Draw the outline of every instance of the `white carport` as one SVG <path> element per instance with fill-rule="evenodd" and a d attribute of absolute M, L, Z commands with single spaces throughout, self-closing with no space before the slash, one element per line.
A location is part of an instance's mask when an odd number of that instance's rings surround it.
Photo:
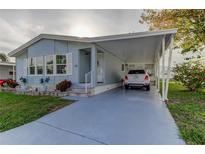
<path fill-rule="evenodd" d="M 134 63 L 132 62 L 143 63 L 154 64 L 154 73 L 156 85 L 158 92 L 160 89 L 160 59 L 162 59 L 162 97 L 163 101 L 166 101 L 168 96 L 168 90 L 170 71 L 170 65 L 171 63 L 173 38 L 177 31 L 177 29 L 173 29 L 169 30 L 166 30 L 146 32 L 134 33 L 118 35 L 99 37 L 92 38 L 92 43 L 95 43 L 96 46 L 102 48 L 107 51 L 113 54 L 119 58 L 127 63 Z M 169 56 L 168 61 L 165 61 L 165 53 L 169 51 Z M 165 62 L 167 62 L 168 68 L 168 70 L 165 70 Z M 165 71 L 167 71 L 166 79 L 165 77 Z"/>

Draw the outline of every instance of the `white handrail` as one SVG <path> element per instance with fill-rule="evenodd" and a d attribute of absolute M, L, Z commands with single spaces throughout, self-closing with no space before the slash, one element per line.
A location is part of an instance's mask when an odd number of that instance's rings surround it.
<path fill-rule="evenodd" d="M 88 75 L 90 75 L 91 81 L 92 84 L 92 71 L 91 71 L 85 74 L 85 93 L 88 93 Z"/>

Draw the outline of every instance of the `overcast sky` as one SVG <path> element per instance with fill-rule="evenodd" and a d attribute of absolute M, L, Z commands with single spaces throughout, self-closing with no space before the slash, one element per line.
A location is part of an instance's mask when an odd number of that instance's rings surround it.
<path fill-rule="evenodd" d="M 41 33 L 46 33 L 68 35 L 87 37 L 96 36 L 108 35 L 133 32 L 146 31 L 148 30 L 148 26 L 144 24 L 140 24 L 139 20 L 143 10 L 0 10 L 0 52 L 8 53 Z M 173 59 L 175 63 L 181 62 L 185 57 L 178 53 L 174 51 Z M 192 54 L 188 54 L 188 57 L 192 56 Z M 205 56 L 205 52 L 203 55 Z M 12 61 L 15 59 L 11 59 Z"/>
<path fill-rule="evenodd" d="M 123 33 L 135 32 L 148 30 L 147 25 L 140 24 L 139 21 L 142 10 L 0 10 L 0 52 L 5 52 L 7 53 L 33 38 L 41 33 L 47 33 L 68 35 L 81 36 L 96 36 L 116 34 Z"/>

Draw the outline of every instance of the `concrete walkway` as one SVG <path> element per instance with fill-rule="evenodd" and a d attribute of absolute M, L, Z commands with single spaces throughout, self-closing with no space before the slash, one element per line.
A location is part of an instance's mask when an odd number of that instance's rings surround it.
<path fill-rule="evenodd" d="M 78 99 L 80 100 L 71 105 L 43 117 L 36 121 L 8 131 L 0 133 L 0 144 L 184 144 L 184 141 L 179 137 L 176 125 L 165 104 L 161 102 L 157 93 L 152 88 L 150 92 L 139 90 L 131 90 L 115 89 L 99 95 L 91 97 L 77 98 L 79 97 L 66 97 L 69 99 Z"/>

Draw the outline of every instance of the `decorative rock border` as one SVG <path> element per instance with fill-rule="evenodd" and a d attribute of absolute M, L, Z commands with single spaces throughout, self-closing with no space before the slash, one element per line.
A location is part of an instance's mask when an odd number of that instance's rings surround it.
<path fill-rule="evenodd" d="M 44 92 L 40 91 L 28 90 L 24 91 L 20 89 L 5 87 L 1 87 L 1 90 L 0 91 L 5 92 L 12 92 L 16 94 L 21 94 L 33 96 L 43 96 L 41 95 L 47 96 L 45 95 L 50 96 L 55 96 L 62 97 L 67 96 L 69 95 L 69 91 L 63 92 L 58 91 L 60 90 L 56 90 Z"/>

